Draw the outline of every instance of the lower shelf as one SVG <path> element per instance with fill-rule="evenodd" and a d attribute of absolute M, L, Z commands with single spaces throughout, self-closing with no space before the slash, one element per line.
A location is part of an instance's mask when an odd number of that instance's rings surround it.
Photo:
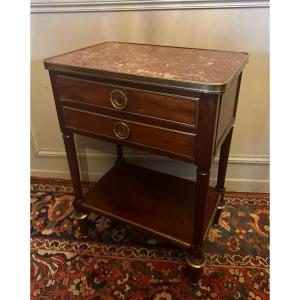
<path fill-rule="evenodd" d="M 195 192 L 195 183 L 191 181 L 177 177 L 130 164 L 125 163 L 119 166 L 115 166 L 104 175 L 87 193 L 83 202 L 83 206 L 89 211 L 97 212 L 110 217 L 143 229 L 181 245 L 189 248 L 192 238 L 193 230 Z M 211 187 L 208 194 L 208 207 L 205 215 L 206 233 L 211 224 L 221 196 Z"/>

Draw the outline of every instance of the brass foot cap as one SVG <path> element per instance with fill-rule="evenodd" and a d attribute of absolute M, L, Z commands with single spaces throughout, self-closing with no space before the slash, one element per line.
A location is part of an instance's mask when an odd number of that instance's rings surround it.
<path fill-rule="evenodd" d="M 204 267 L 206 263 L 206 258 L 205 258 L 201 261 L 200 262 L 196 262 L 192 261 L 193 259 L 188 256 L 186 259 L 189 266 L 191 266 L 191 267 L 196 269 L 200 269 Z"/>
<path fill-rule="evenodd" d="M 86 218 L 87 218 L 88 215 L 85 213 L 81 213 L 77 215 L 74 211 L 73 215 L 75 220 L 82 220 Z"/>

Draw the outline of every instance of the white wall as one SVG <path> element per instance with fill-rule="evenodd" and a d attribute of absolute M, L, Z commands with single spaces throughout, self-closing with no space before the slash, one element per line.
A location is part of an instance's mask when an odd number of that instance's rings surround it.
<path fill-rule="evenodd" d="M 234 9 L 205 9 L 183 10 L 100 12 L 38 13 L 31 14 L 31 89 L 32 150 L 31 157 L 32 176 L 69 178 L 69 174 L 61 136 L 58 124 L 48 73 L 43 68 L 42 59 L 108 40 L 216 49 L 248 52 L 251 58 L 245 69 L 241 88 L 235 129 L 233 137 L 227 180 L 227 189 L 238 191 L 258 191 L 267 192 L 269 185 L 269 8 L 236 8 Z M 79 136 L 76 141 L 80 151 L 80 164 L 84 180 L 95 180 L 104 173 L 112 165 L 115 149 L 110 144 Z M 181 163 L 128 149 L 128 157 L 144 165 L 189 178 L 194 178 L 194 166 Z M 212 177 L 216 177 L 216 163 L 213 168 Z"/>

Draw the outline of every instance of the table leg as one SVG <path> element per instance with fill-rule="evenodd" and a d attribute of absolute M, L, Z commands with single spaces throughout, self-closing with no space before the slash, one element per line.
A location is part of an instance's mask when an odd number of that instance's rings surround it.
<path fill-rule="evenodd" d="M 214 226 L 218 225 L 219 219 L 222 211 L 225 206 L 225 201 L 224 197 L 225 187 L 224 187 L 227 168 L 228 162 L 229 153 L 230 149 L 232 136 L 233 132 L 233 127 L 232 127 L 224 141 L 221 147 L 220 154 L 220 156 L 218 170 L 217 184 L 215 188 L 217 192 L 221 193 L 221 198 L 216 215 L 214 221 Z"/>
<path fill-rule="evenodd" d="M 83 197 L 79 172 L 78 163 L 75 144 L 74 137 L 72 133 L 64 133 L 63 136 L 69 167 L 75 198 L 73 203 L 74 209 L 74 217 L 78 222 L 80 229 L 81 234 L 86 237 L 88 232 L 87 223 L 87 214 L 81 204 Z"/>
<path fill-rule="evenodd" d="M 123 145 L 117 144 L 117 158 L 115 164 L 116 162 L 116 166 L 117 165 L 121 164 L 125 162 L 123 154 Z"/>
<path fill-rule="evenodd" d="M 192 284 L 196 285 L 198 282 L 205 264 L 204 244 L 205 226 L 205 222 L 204 224 L 207 202 L 207 197 L 208 193 L 210 172 L 208 171 L 203 171 L 198 169 L 197 172 L 196 190 L 195 205 L 194 227 L 193 240 L 192 245 L 187 258 L 187 262 L 189 267 L 189 272 Z"/>

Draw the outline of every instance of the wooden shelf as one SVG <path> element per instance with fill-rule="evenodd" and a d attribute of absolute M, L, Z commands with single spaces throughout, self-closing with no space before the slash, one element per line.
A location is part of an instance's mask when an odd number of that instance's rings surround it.
<path fill-rule="evenodd" d="M 88 191 L 83 202 L 83 206 L 88 210 L 100 213 L 117 220 L 122 221 L 177 243 L 188 248 L 192 240 L 193 230 L 195 191 L 195 183 L 191 181 L 130 164 L 124 163 L 111 169 Z M 207 231 L 211 224 L 217 208 L 221 196 L 211 187 L 208 196 L 208 205 L 205 222 Z"/>

